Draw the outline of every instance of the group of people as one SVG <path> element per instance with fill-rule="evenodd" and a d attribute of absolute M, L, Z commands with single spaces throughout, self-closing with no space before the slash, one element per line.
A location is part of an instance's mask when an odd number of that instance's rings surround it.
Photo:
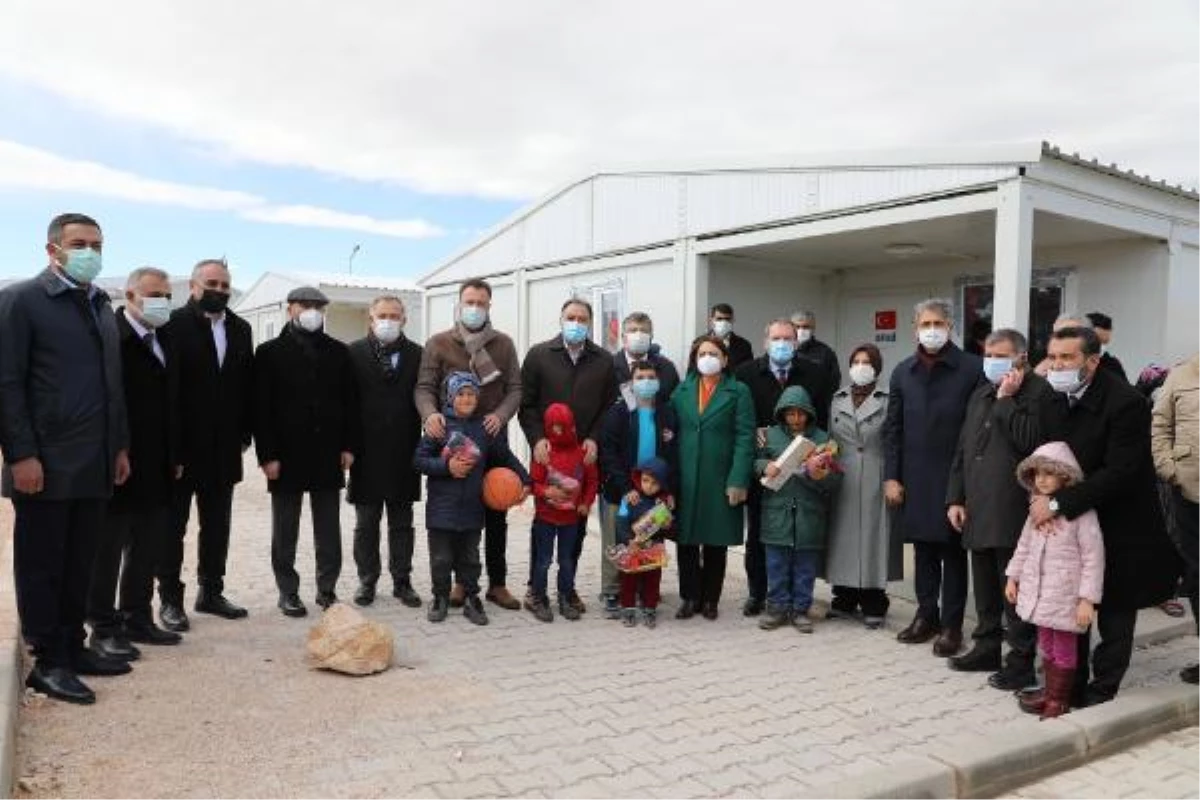
<path fill-rule="evenodd" d="M 222 260 L 202 260 L 193 270 L 187 304 L 172 310 L 169 276 L 149 266 L 131 272 L 119 310 L 96 284 L 104 238 L 96 221 L 67 213 L 49 224 L 44 272 L 0 292 L 0 447 L 4 455 L 3 490 L 15 506 L 14 561 L 22 633 L 36 658 L 27 685 L 71 703 L 95 702 L 80 676 L 128 673 L 141 645 L 174 645 L 189 628 L 181 572 L 184 536 L 194 500 L 199 516 L 196 612 L 237 620 L 247 614 L 224 593 L 233 492 L 251 444 L 271 493 L 271 559 L 283 615 L 305 616 L 295 559 L 303 497 L 309 495 L 315 545 L 317 606 L 335 604 L 342 563 L 341 490 L 354 507 L 355 604 L 371 605 L 382 575 L 381 528 L 387 514 L 387 566 L 394 598 L 415 609 L 425 602 L 413 585 L 414 507 L 424 488 L 431 589 L 427 618 L 441 623 L 455 607 L 473 624 L 488 624 L 485 602 L 547 622 L 587 612 L 575 581 L 593 503 L 599 506 L 603 613 L 628 625 L 656 626 L 662 561 L 625 562 L 614 555 L 674 542 L 680 601 L 675 617 L 717 619 L 730 546 L 744 544 L 748 594 L 742 612 L 768 631 L 787 625 L 811 634 L 815 577 L 832 585 L 831 613 L 878 629 L 888 612 L 887 582 L 902 576 L 902 543 L 914 544 L 918 611 L 897 639 L 932 646 L 955 670 L 988 671 L 991 686 L 1016 692 L 1034 684 L 1034 650 L 1041 643 L 1046 687 L 1022 694 L 1021 707 L 1047 715 L 1114 697 L 1130 660 L 1136 611 L 1172 597 L 1186 559 L 1188 597 L 1196 608 L 1197 358 L 1172 370 L 1154 408 L 1105 364 L 1098 333 L 1087 320 L 1063 318 L 1055 327 L 1044 368 L 1032 369 L 1024 335 L 1004 328 L 987 334 L 980 358 L 952 342 L 953 308 L 944 300 L 920 302 L 914 313 L 915 352 L 895 366 L 886 386 L 881 352 L 868 343 L 850 351 L 845 385 L 837 354 L 815 337 L 816 316 L 803 311 L 767 324 L 760 357 L 736 331 L 733 307 L 714 305 L 706 332 L 691 343 L 683 375 L 655 343 L 651 317 L 633 312 L 622 323 L 622 349 L 614 355 L 591 341 L 592 307 L 577 297 L 561 305 L 559 333 L 519 356 L 512 339 L 491 325 L 491 286 L 475 278 L 460 285 L 454 325 L 420 345 L 405 336 L 406 308 L 397 296 L 375 298 L 366 336 L 347 345 L 325 332 L 326 295 L 309 286 L 287 295 L 288 325 L 254 349 L 249 325 L 228 308 L 231 275 Z M 531 495 L 535 500 L 523 599 L 509 591 L 507 507 Z M 961 655 L 969 562 L 978 615 L 971 651 Z M 1155 470 L 1170 493 L 1178 552 L 1167 537 Z M 532 456 L 525 466 L 509 450 L 509 423 L 517 421 Z M 494 503 L 496 467 L 513 476 L 507 502 Z M 556 595 L 551 603 L 549 572 L 557 554 Z M 1102 639 L 1089 665 L 1091 626 Z M 160 602 L 157 622 L 150 610 L 156 581 Z"/>

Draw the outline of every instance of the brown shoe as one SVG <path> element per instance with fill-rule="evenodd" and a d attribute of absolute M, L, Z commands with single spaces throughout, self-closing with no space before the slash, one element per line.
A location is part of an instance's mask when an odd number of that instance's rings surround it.
<path fill-rule="evenodd" d="M 943 630 L 941 634 L 934 643 L 933 648 L 933 652 L 935 656 L 947 658 L 956 655 L 960 650 L 962 646 L 962 634 L 961 629 L 956 629 L 948 628 Z"/>
<path fill-rule="evenodd" d="M 575 609 L 581 614 L 585 613 L 587 609 L 584 602 L 575 590 L 571 590 L 568 600 L 569 605 Z"/>
<path fill-rule="evenodd" d="M 496 585 L 490 587 L 484 597 L 489 601 L 507 610 L 520 610 L 521 604 L 508 590 L 504 585 Z"/>
<path fill-rule="evenodd" d="M 456 608 L 463 607 L 465 600 L 465 590 L 463 586 L 459 584 L 454 584 L 449 596 L 449 605 Z"/>
<path fill-rule="evenodd" d="M 940 631 L 940 627 L 920 617 L 916 617 L 908 626 L 897 634 L 897 641 L 908 644 L 918 644 L 927 642 L 934 638 Z"/>

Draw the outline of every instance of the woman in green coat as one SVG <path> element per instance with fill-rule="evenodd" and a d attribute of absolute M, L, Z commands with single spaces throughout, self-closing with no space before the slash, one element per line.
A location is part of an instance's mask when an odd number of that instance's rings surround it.
<path fill-rule="evenodd" d="M 753 466 L 755 425 L 754 405 L 749 389 L 728 374 L 728 351 L 723 341 L 713 336 L 701 336 L 692 343 L 686 380 L 672 394 L 671 401 L 679 420 L 678 454 L 681 489 L 677 507 L 679 521 L 677 551 L 681 605 L 675 618 L 688 619 L 699 609 L 707 619 L 714 620 L 724 580 L 728 546 L 743 543 L 743 510 Z"/>

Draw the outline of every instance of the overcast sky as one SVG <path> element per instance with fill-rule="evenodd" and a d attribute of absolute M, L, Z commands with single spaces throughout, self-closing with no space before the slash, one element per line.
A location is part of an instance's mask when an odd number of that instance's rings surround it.
<path fill-rule="evenodd" d="M 270 268 L 343 270 L 353 244 L 363 244 L 355 272 L 418 275 L 532 198 L 596 169 L 697 159 L 725 161 L 834 150 L 1040 140 L 1174 182 L 1197 185 L 1200 144 L 1196 3 L 1192 0 L 1130 2 L 654 2 L 398 2 L 394 0 L 207 0 L 203 2 L 6 0 L 0 40 L 0 274 L 27 274 L 39 266 L 44 223 L 60 209 L 94 211 L 106 225 L 110 273 L 148 262 L 178 271 L 205 255 L 229 253 L 241 270 L 239 284 Z"/>

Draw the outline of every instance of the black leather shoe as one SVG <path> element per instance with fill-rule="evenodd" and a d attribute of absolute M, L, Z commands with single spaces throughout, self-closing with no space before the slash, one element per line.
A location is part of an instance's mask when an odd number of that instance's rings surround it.
<path fill-rule="evenodd" d="M 167 603 L 164 602 L 161 606 L 159 614 L 160 621 L 163 627 L 168 631 L 180 633 L 190 630 L 190 622 L 181 604 Z"/>
<path fill-rule="evenodd" d="M 1016 692 L 1026 687 L 1036 684 L 1036 676 L 1032 667 L 1026 668 L 1014 668 L 1009 665 L 988 676 L 987 683 L 993 688 L 1008 692 Z"/>
<path fill-rule="evenodd" d="M 199 613 L 209 614 L 232 620 L 248 617 L 248 610 L 232 603 L 220 593 L 213 593 L 201 592 L 194 605 L 194 610 Z"/>
<path fill-rule="evenodd" d="M 908 626 L 897 634 L 897 641 L 908 644 L 918 644 L 928 642 L 938 635 L 941 627 L 920 617 L 916 617 Z"/>
<path fill-rule="evenodd" d="M 743 606 L 742 611 L 743 615 L 747 617 L 755 617 L 759 615 L 763 612 L 765 605 L 763 600 L 751 596 L 747 598 Z"/>
<path fill-rule="evenodd" d="M 400 600 L 403 605 L 410 608 L 418 608 L 422 606 L 422 601 L 420 597 L 413 588 L 410 583 L 405 582 L 395 586 L 392 593 L 394 597 Z"/>
<path fill-rule="evenodd" d="M 320 608 L 325 609 L 338 602 L 338 599 L 335 593 L 331 592 L 319 592 L 315 598 L 315 602 Z"/>
<path fill-rule="evenodd" d="M 120 634 L 105 635 L 97 636 L 94 632 L 90 639 L 89 645 L 91 650 L 104 657 L 124 661 L 133 661 L 138 659 L 142 653 L 130 641 Z"/>
<path fill-rule="evenodd" d="M 950 658 L 948 662 L 949 668 L 956 671 L 971 672 L 995 672 L 1001 668 L 1001 654 L 995 647 L 983 647 L 976 645 L 966 654 Z"/>
<path fill-rule="evenodd" d="M 355 604 L 363 607 L 372 605 L 376 597 L 376 590 L 375 586 L 361 582 L 354 595 L 353 599 Z"/>
<path fill-rule="evenodd" d="M 70 670 L 60 667 L 47 667 L 35 666 L 26 678 L 25 686 L 50 697 L 72 703 L 84 705 L 93 704 L 96 698 L 94 692 L 81 681 Z"/>
<path fill-rule="evenodd" d="M 960 628 L 944 628 L 934 643 L 932 651 L 935 656 L 946 658 L 957 655 L 962 646 L 962 632 Z"/>
<path fill-rule="evenodd" d="M 712 621 L 718 619 L 718 607 L 716 602 L 707 602 L 703 604 L 702 615 L 705 619 Z"/>
<path fill-rule="evenodd" d="M 307 609 L 300 599 L 295 593 L 287 596 L 281 596 L 278 602 L 278 606 L 284 615 L 290 617 L 303 617 L 307 615 Z"/>
<path fill-rule="evenodd" d="M 1180 671 L 1180 679 L 1184 682 L 1195 685 L 1200 681 L 1200 666 L 1196 665 L 1192 665 Z"/>
<path fill-rule="evenodd" d="M 147 620 L 140 622 L 127 622 L 125 628 L 127 637 L 130 641 L 143 644 L 158 646 L 167 646 L 179 644 L 183 638 L 180 634 L 165 630 L 154 624 L 152 620 Z"/>
<path fill-rule="evenodd" d="M 693 618 L 697 610 L 696 602 L 689 600 L 683 600 L 674 617 L 681 620 Z"/>
<path fill-rule="evenodd" d="M 127 661 L 104 656 L 88 648 L 80 649 L 74 656 L 73 663 L 76 673 L 80 675 L 99 676 L 116 676 L 130 673 L 133 669 Z"/>

